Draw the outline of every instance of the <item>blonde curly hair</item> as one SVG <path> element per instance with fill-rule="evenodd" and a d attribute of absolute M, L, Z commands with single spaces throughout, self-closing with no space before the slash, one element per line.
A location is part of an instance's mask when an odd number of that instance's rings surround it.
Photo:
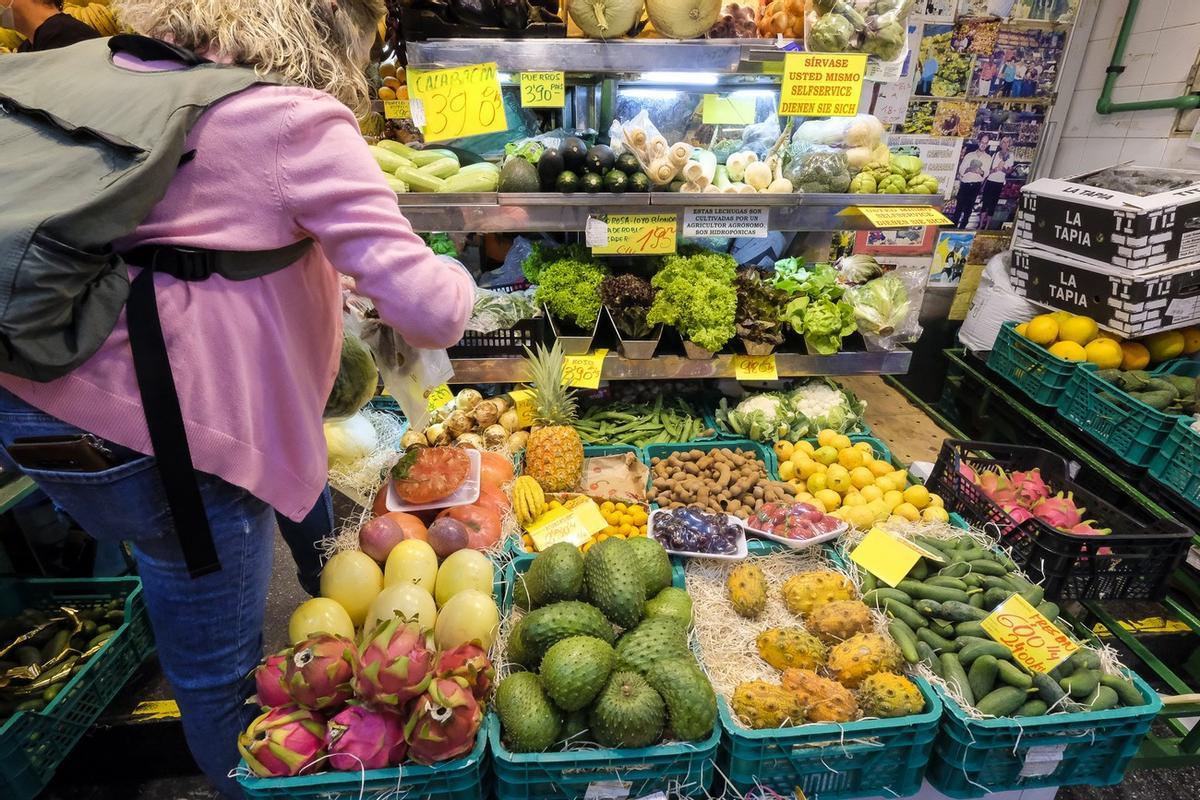
<path fill-rule="evenodd" d="M 140 34 L 169 41 L 202 54 L 219 55 L 264 74 L 273 71 L 292 84 L 328 92 L 361 116 L 370 110 L 370 91 L 364 70 L 378 25 L 386 12 L 383 0 L 112 0 L 113 9 L 123 24 Z"/>

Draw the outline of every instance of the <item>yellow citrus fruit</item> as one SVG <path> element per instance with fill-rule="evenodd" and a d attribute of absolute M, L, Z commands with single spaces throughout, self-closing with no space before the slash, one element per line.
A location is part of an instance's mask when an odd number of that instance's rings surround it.
<path fill-rule="evenodd" d="M 1138 342 L 1122 342 L 1120 345 L 1122 353 L 1122 360 L 1120 366 L 1121 370 L 1137 370 L 1144 369 L 1150 363 L 1150 354 L 1147 348 L 1142 344 Z"/>
<path fill-rule="evenodd" d="M 841 498 L 837 492 L 830 489 L 824 489 L 814 493 L 815 498 L 821 501 L 826 511 L 836 510 L 841 504 Z"/>
<path fill-rule="evenodd" d="M 826 490 L 827 486 L 827 478 L 825 473 L 815 473 L 806 479 L 806 490 L 811 493 L 817 496 L 820 491 Z"/>
<path fill-rule="evenodd" d="M 795 495 L 795 501 L 799 503 L 804 503 L 809 501 L 813 498 L 812 494 L 806 491 L 802 491 Z"/>
<path fill-rule="evenodd" d="M 895 490 L 891 490 L 884 493 L 882 499 L 887 505 L 889 510 L 893 510 L 901 504 L 903 503 L 903 494 L 899 491 Z"/>
<path fill-rule="evenodd" d="M 802 468 L 804 463 L 813 461 L 811 454 L 803 452 L 797 448 L 793 453 L 788 460 L 798 469 Z"/>
<path fill-rule="evenodd" d="M 389 101 L 397 99 L 397 97 L 394 89 L 390 87 L 384 86 L 379 88 L 377 94 L 379 100 L 385 101 Z"/>
<path fill-rule="evenodd" d="M 1177 357 L 1183 353 L 1186 341 L 1184 335 L 1178 331 L 1163 331 L 1144 338 L 1143 342 L 1147 348 L 1150 355 L 1151 363 L 1157 363 Z"/>
<path fill-rule="evenodd" d="M 849 471 L 839 465 L 831 465 L 826 473 L 827 483 L 828 488 L 839 493 L 844 493 L 852 487 Z"/>
<path fill-rule="evenodd" d="M 1114 369 L 1120 367 L 1123 359 L 1123 353 L 1121 345 L 1113 340 L 1103 339 L 1095 339 L 1084 346 L 1086 360 L 1094 364 L 1101 369 Z"/>
<path fill-rule="evenodd" d="M 876 476 L 866 467 L 860 466 L 850 470 L 850 478 L 853 485 L 860 490 L 873 484 Z"/>
<path fill-rule="evenodd" d="M 827 512 L 828 510 L 820 499 L 814 496 L 810 496 L 807 500 L 803 501 L 822 512 Z"/>
<path fill-rule="evenodd" d="M 944 507 L 944 502 L 940 496 L 935 494 L 930 493 L 930 505 L 938 507 Z"/>
<path fill-rule="evenodd" d="M 855 448 L 863 451 L 870 456 L 873 452 L 871 444 L 868 442 L 858 442 L 853 444 L 854 449 Z"/>
<path fill-rule="evenodd" d="M 1086 358 L 1086 352 L 1082 346 L 1072 341 L 1061 341 L 1054 344 L 1049 347 L 1049 352 L 1056 357 L 1069 361 L 1084 361 Z"/>
<path fill-rule="evenodd" d="M 818 446 L 830 446 L 837 435 L 837 432 L 831 429 L 823 429 L 818 432 L 817 437 Z"/>
<path fill-rule="evenodd" d="M 889 474 L 890 480 L 895 484 L 898 490 L 903 491 L 908 483 L 908 475 L 907 470 L 896 470 Z"/>
<path fill-rule="evenodd" d="M 921 511 L 921 518 L 927 522 L 948 522 L 949 518 L 948 514 L 943 507 L 930 505 Z"/>
<path fill-rule="evenodd" d="M 892 468 L 890 464 L 882 460 L 874 460 L 866 465 L 876 477 L 882 477 L 888 475 L 892 472 Z"/>
<path fill-rule="evenodd" d="M 1048 315 L 1061 325 L 1064 322 L 1074 316 L 1072 313 L 1064 310 L 1059 310 L 1053 312 Z"/>
<path fill-rule="evenodd" d="M 1095 339 L 1108 339 L 1120 343 L 1124 341 L 1124 338 L 1112 332 L 1101 329 L 1097 333 Z"/>
<path fill-rule="evenodd" d="M 826 468 L 824 465 L 812 460 L 807 460 L 798 467 L 798 473 L 801 478 L 806 479 L 816 474 L 825 472 Z"/>
<path fill-rule="evenodd" d="M 837 434 L 832 440 L 831 445 L 838 450 L 844 450 L 852 447 L 852 443 L 848 436 L 841 434 Z"/>
<path fill-rule="evenodd" d="M 786 481 L 792 479 L 796 473 L 796 466 L 789 460 L 784 460 L 779 463 L 778 470 L 780 479 Z"/>
<path fill-rule="evenodd" d="M 864 505 L 868 502 L 859 492 L 851 491 L 846 493 L 842 499 L 842 506 L 848 506 Z"/>
<path fill-rule="evenodd" d="M 887 504 L 881 498 L 867 502 L 867 506 L 874 514 L 875 521 L 879 521 L 885 519 L 889 516 L 891 511 Z"/>
<path fill-rule="evenodd" d="M 816 450 L 813 457 L 817 461 L 828 466 L 837 461 L 838 454 L 835 448 L 827 445 L 823 445 Z"/>
<path fill-rule="evenodd" d="M 863 461 L 863 451 L 853 448 L 841 449 L 838 454 L 838 463 L 849 470 L 862 466 Z"/>
<path fill-rule="evenodd" d="M 782 462 L 790 459 L 796 447 L 790 442 L 783 440 L 775 443 L 773 449 L 779 461 Z"/>
<path fill-rule="evenodd" d="M 874 485 L 882 491 L 885 495 L 889 492 L 898 490 L 899 488 L 889 476 L 885 476 L 876 479 Z"/>
<path fill-rule="evenodd" d="M 859 529 L 865 529 L 874 524 L 876 515 L 868 506 L 862 505 L 858 505 L 850 508 L 845 516 L 846 521 L 852 526 Z"/>
<path fill-rule="evenodd" d="M 894 514 L 910 521 L 920 521 L 920 511 L 910 503 L 904 502 L 897 506 L 893 511 Z"/>
<path fill-rule="evenodd" d="M 1180 330 L 1180 332 L 1184 337 L 1184 345 L 1183 354 L 1190 355 L 1200 351 L 1200 328 L 1196 327 L 1191 327 Z"/>
<path fill-rule="evenodd" d="M 1028 328 L 1028 323 L 1022 323 L 1015 326 L 1015 331 L 1018 335 L 1023 337 L 1028 338 L 1027 332 Z"/>
<path fill-rule="evenodd" d="M 922 509 L 930 504 L 930 493 L 923 485 L 915 484 L 906 488 L 903 492 L 903 497 L 906 503 L 911 505 L 918 509 Z"/>
<path fill-rule="evenodd" d="M 1043 345 L 1049 345 L 1058 338 L 1059 324 L 1051 315 L 1044 314 L 1035 317 L 1029 321 L 1025 336 L 1036 343 Z"/>
<path fill-rule="evenodd" d="M 1099 330 L 1096 322 L 1088 317 L 1071 315 L 1065 320 L 1060 322 L 1058 335 L 1059 341 L 1069 341 L 1074 342 L 1082 346 L 1093 340 Z"/>
<path fill-rule="evenodd" d="M 802 452 L 811 457 L 815 451 L 815 449 L 811 443 L 807 441 L 801 440 L 795 444 L 795 449 Z"/>
<path fill-rule="evenodd" d="M 872 484 L 866 486 L 860 487 L 860 494 L 870 502 L 882 498 L 884 492 L 877 486 Z"/>

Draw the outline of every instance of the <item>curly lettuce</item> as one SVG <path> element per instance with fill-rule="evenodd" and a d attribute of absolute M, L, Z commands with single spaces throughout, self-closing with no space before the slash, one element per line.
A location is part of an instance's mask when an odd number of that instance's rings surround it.
<path fill-rule="evenodd" d="M 551 262 L 541 269 L 535 299 L 544 305 L 555 318 L 567 321 L 582 329 L 589 329 L 593 327 L 599 314 L 601 303 L 599 288 L 608 271 L 594 262 L 568 258 Z"/>
<path fill-rule="evenodd" d="M 734 285 L 736 262 L 730 255 L 707 252 L 693 255 L 676 255 L 665 258 L 663 267 L 652 279 L 651 284 L 658 292 L 646 318 L 648 325 L 663 323 L 675 327 L 684 338 L 707 350 L 718 351 L 737 333 L 735 324 L 737 301 Z"/>

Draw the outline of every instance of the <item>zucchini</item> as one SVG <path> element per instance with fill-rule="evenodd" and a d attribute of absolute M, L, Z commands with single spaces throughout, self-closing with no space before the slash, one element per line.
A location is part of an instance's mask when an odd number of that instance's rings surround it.
<path fill-rule="evenodd" d="M 916 636 L 919 641 L 923 642 L 935 651 L 940 653 L 953 652 L 957 650 L 959 645 L 956 641 L 947 639 L 942 637 L 930 629 L 922 628 L 916 631 Z"/>
<path fill-rule="evenodd" d="M 862 596 L 862 600 L 870 606 L 881 607 L 884 600 L 890 599 L 911 607 L 913 603 L 913 599 L 900 590 L 884 587 L 879 588 L 866 591 Z"/>
<path fill-rule="evenodd" d="M 499 176 L 500 172 L 500 168 L 494 163 L 484 161 L 460 167 L 458 174 L 489 173 L 493 173 Z"/>
<path fill-rule="evenodd" d="M 884 609 L 889 616 L 902 621 L 909 627 L 915 630 L 926 627 L 929 623 L 920 613 L 898 601 L 888 598 L 883 601 Z"/>
<path fill-rule="evenodd" d="M 948 601 L 956 601 L 965 603 L 970 599 L 965 591 L 954 588 L 933 585 L 918 581 L 905 579 L 901 581 L 896 588 L 915 598 L 934 600 L 940 603 L 944 603 Z"/>
<path fill-rule="evenodd" d="M 413 162 L 395 153 L 377 146 L 369 145 L 368 147 L 378 166 L 385 172 L 394 173 L 395 170 L 402 167 L 414 167 Z"/>
<path fill-rule="evenodd" d="M 998 678 L 1009 685 L 1026 691 L 1032 688 L 1033 683 L 1033 679 L 1031 675 L 1023 671 L 1014 664 L 1006 660 L 998 660 Z"/>
<path fill-rule="evenodd" d="M 888 623 L 887 630 L 899 647 L 906 662 L 915 664 L 919 659 L 916 647 L 917 640 L 914 632 L 902 620 L 895 618 Z"/>
<path fill-rule="evenodd" d="M 975 697 L 984 697 L 991 692 L 995 684 L 998 671 L 998 660 L 992 655 L 987 654 L 978 656 L 970 666 L 968 673 L 968 681 L 972 692 Z"/>
<path fill-rule="evenodd" d="M 981 621 L 987 617 L 989 613 L 982 609 L 976 608 L 966 603 L 954 601 L 942 602 L 940 617 L 953 622 Z"/>
<path fill-rule="evenodd" d="M 967 676 L 954 653 L 945 652 L 940 655 L 943 677 L 952 690 L 956 692 L 968 706 L 974 706 L 975 702 Z"/>
<path fill-rule="evenodd" d="M 1003 686 L 994 690 L 980 700 L 976 705 L 976 709 L 982 714 L 1000 717 L 1012 715 L 1025 703 L 1026 695 L 1024 691 L 1012 686 Z"/>
<path fill-rule="evenodd" d="M 1097 686 L 1094 692 L 1085 700 L 1085 705 L 1089 711 L 1097 711 L 1110 709 L 1116 707 L 1119 703 L 1119 698 L 1117 692 L 1112 688 L 1101 684 Z"/>
<path fill-rule="evenodd" d="M 403 143 L 394 140 L 386 139 L 381 139 L 376 144 L 377 147 L 387 150 L 402 157 L 411 163 L 415 164 L 414 158 L 421 152 Z"/>
<path fill-rule="evenodd" d="M 959 658 L 964 665 L 968 665 L 978 658 L 988 654 L 997 659 L 1007 659 L 1011 657 L 1011 652 L 1004 645 L 993 641 L 973 640 L 960 648 L 959 653 Z"/>
<path fill-rule="evenodd" d="M 1103 674 L 1100 679 L 1100 684 L 1114 690 L 1123 706 L 1137 706 L 1145 703 L 1145 699 L 1132 681 L 1116 675 Z"/>
<path fill-rule="evenodd" d="M 487 170 L 468 172 L 462 171 L 445 179 L 443 185 L 438 192 L 497 192 L 499 181 L 499 173 Z"/>
<path fill-rule="evenodd" d="M 967 561 L 969 566 L 973 572 L 999 577 L 1003 577 L 1008 574 L 1008 570 L 1000 564 L 989 558 L 978 558 Z"/>
<path fill-rule="evenodd" d="M 1017 717 L 1026 717 L 1041 716 L 1046 714 L 1048 710 L 1047 703 L 1039 698 L 1033 698 L 1024 702 L 1013 715 Z"/>
<path fill-rule="evenodd" d="M 391 175 L 387 175 L 385 178 L 391 190 L 397 194 L 403 194 L 408 192 L 408 185 L 403 181 Z"/>
<path fill-rule="evenodd" d="M 457 165 L 458 161 L 458 157 L 453 151 L 441 149 L 428 149 L 424 150 L 414 150 L 412 155 L 408 156 L 418 168 L 437 161 L 444 158 L 452 159 Z"/>
<path fill-rule="evenodd" d="M 410 167 L 401 167 L 395 171 L 395 177 L 406 183 L 410 191 L 417 192 L 438 192 L 445 183 L 442 179 Z"/>
<path fill-rule="evenodd" d="M 1078 699 L 1088 698 L 1095 692 L 1100 680 L 1100 674 L 1098 670 L 1078 669 L 1059 682 L 1060 687 L 1073 698 Z"/>
<path fill-rule="evenodd" d="M 457 159 L 447 158 L 442 158 L 424 165 L 418 168 L 421 172 L 438 178 L 445 179 L 459 172 L 459 165 Z"/>

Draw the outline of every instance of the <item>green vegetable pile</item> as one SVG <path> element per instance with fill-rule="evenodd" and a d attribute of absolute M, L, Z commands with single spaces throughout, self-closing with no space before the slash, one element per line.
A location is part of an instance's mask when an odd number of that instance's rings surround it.
<path fill-rule="evenodd" d="M 743 267 L 738 269 L 735 284 L 737 295 L 736 327 L 738 335 L 747 341 L 767 345 L 779 345 L 784 341 L 783 326 L 783 314 L 788 298 L 788 293 L 774 286 L 771 282 L 772 272 L 756 267 Z"/>
<path fill-rule="evenodd" d="M 842 338 L 855 332 L 856 325 L 852 306 L 843 300 L 844 288 L 838 283 L 836 270 L 828 264 L 816 264 L 810 270 L 794 259 L 786 259 L 776 263 L 777 277 L 776 285 L 782 288 L 794 287 L 799 296 L 791 300 L 785 308 L 785 319 L 799 335 L 804 336 L 807 347 L 814 354 L 828 355 L 836 353 L 840 349 Z"/>
<path fill-rule="evenodd" d="M 1097 371 L 1097 376 L 1121 389 L 1130 396 L 1161 412 L 1178 415 L 1197 413 L 1200 408 L 1200 379 L 1177 375 L 1165 374 L 1155 375 L 1143 370 L 1130 370 L 1109 369 Z M 1120 402 L 1109 395 L 1101 395 L 1115 402 Z"/>
<path fill-rule="evenodd" d="M 608 270 L 591 259 L 586 248 L 579 245 L 573 245 L 547 250 L 536 244 L 522 266 L 527 279 L 537 284 L 535 299 L 545 305 L 550 314 L 581 329 L 591 329 L 596 321 L 601 307 L 600 284 L 607 275 Z"/>
<path fill-rule="evenodd" d="M 709 351 L 718 352 L 736 333 L 735 321 L 737 302 L 734 286 L 736 262 L 731 255 L 707 252 L 688 256 L 677 255 L 667 257 L 661 270 L 653 278 L 650 284 L 659 291 L 646 318 L 650 325 L 662 323 L 674 326 L 684 338 Z"/>
<path fill-rule="evenodd" d="M 430 248 L 435 254 L 458 258 L 459 253 L 455 245 L 448 234 L 444 233 L 421 234 Z"/>
<path fill-rule="evenodd" d="M 648 323 L 646 318 L 656 293 L 649 281 L 634 275 L 607 276 L 600 284 L 600 295 L 603 303 L 609 311 L 618 330 L 622 336 L 633 339 L 644 339 L 649 337 L 655 326 Z"/>
<path fill-rule="evenodd" d="M 829 379 L 809 381 L 788 392 L 770 392 L 750 395 L 731 408 L 728 399 L 722 397 L 715 412 L 715 420 L 718 428 L 724 432 L 768 443 L 782 440 L 795 441 L 816 435 L 820 430 L 831 429 L 841 433 L 863 430 L 862 421 L 867 405 L 849 391 Z"/>
<path fill-rule="evenodd" d="M 653 403 L 630 403 L 622 402 L 588 408 L 573 425 L 586 445 L 602 445 L 623 444 L 641 447 L 651 444 L 674 442 L 685 442 L 714 436 L 714 431 L 706 425 L 701 415 L 683 399 L 675 396 L 665 401 L 660 393 Z"/>

